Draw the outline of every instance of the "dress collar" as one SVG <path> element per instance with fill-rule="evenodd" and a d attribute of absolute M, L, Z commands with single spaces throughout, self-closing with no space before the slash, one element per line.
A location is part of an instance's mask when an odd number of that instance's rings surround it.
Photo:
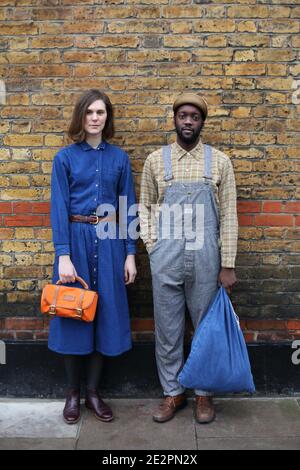
<path fill-rule="evenodd" d="M 104 141 L 101 142 L 96 149 L 95 149 L 89 144 L 85 141 L 81 141 L 83 142 L 80 142 L 80 147 L 81 145 L 82 150 L 87 151 L 92 150 L 104 150 L 106 146 L 106 142 Z"/>

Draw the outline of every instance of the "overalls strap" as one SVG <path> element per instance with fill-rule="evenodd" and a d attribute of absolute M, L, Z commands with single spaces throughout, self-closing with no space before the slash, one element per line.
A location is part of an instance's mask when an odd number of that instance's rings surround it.
<path fill-rule="evenodd" d="M 172 169 L 171 152 L 171 145 L 166 145 L 168 146 L 163 146 L 163 152 L 164 172 L 164 181 L 168 181 L 173 179 Z"/>
<path fill-rule="evenodd" d="M 168 181 L 172 179 L 173 179 L 172 169 L 171 152 L 171 145 L 166 145 L 168 146 L 163 146 L 163 151 L 164 173 L 164 181 Z M 207 179 L 212 179 L 212 148 L 210 145 L 204 144 L 204 178 Z"/>
<path fill-rule="evenodd" d="M 207 179 L 212 179 L 212 148 L 210 145 L 204 144 L 204 177 L 207 181 Z"/>

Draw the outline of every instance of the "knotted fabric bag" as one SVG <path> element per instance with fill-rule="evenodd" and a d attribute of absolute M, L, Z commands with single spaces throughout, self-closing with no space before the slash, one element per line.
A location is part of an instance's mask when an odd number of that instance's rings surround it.
<path fill-rule="evenodd" d="M 191 347 L 191 351 L 185 364 L 178 377 L 179 382 L 184 386 L 190 388 L 199 389 L 212 392 L 238 392 L 247 391 L 253 393 L 255 390 L 248 354 L 243 334 L 240 327 L 239 320 L 234 311 L 233 307 L 225 289 L 220 287 L 215 298 L 213 300 L 204 317 L 198 326 L 195 332 Z"/>
<path fill-rule="evenodd" d="M 74 278 L 82 284 L 83 288 L 64 286 L 60 280 L 55 284 L 48 284 L 43 289 L 41 299 L 41 312 L 50 316 L 64 317 L 88 322 L 92 322 L 95 316 L 98 298 L 98 294 L 96 292 L 89 290 L 89 287 L 85 281 L 79 277 Z"/>

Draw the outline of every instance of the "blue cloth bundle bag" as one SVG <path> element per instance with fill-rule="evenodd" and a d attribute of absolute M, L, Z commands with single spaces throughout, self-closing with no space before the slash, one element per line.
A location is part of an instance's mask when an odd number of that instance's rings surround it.
<path fill-rule="evenodd" d="M 190 388 L 199 389 L 212 392 L 240 392 L 245 391 L 253 393 L 255 389 L 245 341 L 239 323 L 239 319 L 235 313 L 230 300 L 224 287 L 220 287 L 216 295 L 202 320 L 198 326 L 194 335 L 191 347 L 191 351 L 185 364 L 178 377 L 179 382 L 185 387 Z"/>

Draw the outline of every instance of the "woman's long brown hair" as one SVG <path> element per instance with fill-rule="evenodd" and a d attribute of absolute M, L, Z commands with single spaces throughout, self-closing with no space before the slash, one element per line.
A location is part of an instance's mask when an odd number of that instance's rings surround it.
<path fill-rule="evenodd" d="M 86 136 L 84 129 L 84 122 L 88 107 L 96 100 L 102 100 L 105 104 L 107 115 L 107 119 L 104 128 L 102 132 L 103 139 L 107 140 L 113 137 L 114 133 L 114 129 L 113 110 L 111 102 L 108 96 L 104 92 L 95 89 L 91 89 L 84 93 L 80 97 L 75 105 L 73 112 L 71 122 L 68 131 L 68 136 L 75 142 L 81 142 L 85 140 Z"/>

